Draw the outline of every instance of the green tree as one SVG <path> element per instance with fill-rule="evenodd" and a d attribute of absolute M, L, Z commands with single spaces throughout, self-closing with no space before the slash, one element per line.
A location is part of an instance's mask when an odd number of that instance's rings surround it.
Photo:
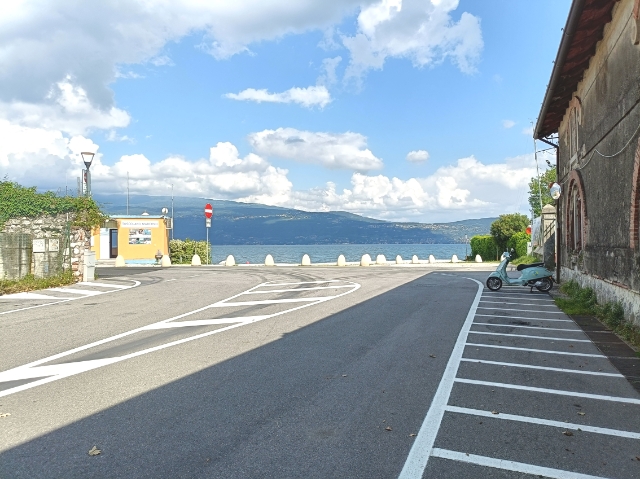
<path fill-rule="evenodd" d="M 528 199 L 530 206 L 533 211 L 534 216 L 540 216 L 541 214 L 540 198 L 539 191 L 542 193 L 542 206 L 549 204 L 555 204 L 549 193 L 549 184 L 556 181 L 557 176 L 556 167 L 551 167 L 544 172 L 541 177 L 540 191 L 538 187 L 539 182 L 537 177 L 533 177 L 529 183 L 529 199 Z"/>
<path fill-rule="evenodd" d="M 527 216 L 517 213 L 509 214 L 500 215 L 498 219 L 491 224 L 490 232 L 499 248 L 501 252 L 506 251 L 507 243 L 512 236 L 517 233 L 524 232 L 529 223 L 529 220 Z"/>

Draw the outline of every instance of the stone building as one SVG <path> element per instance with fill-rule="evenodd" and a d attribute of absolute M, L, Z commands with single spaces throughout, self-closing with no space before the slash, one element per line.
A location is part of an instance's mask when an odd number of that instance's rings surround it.
<path fill-rule="evenodd" d="M 594 288 L 600 301 L 618 301 L 623 304 L 626 316 L 640 326 L 640 246 L 639 239 L 640 185 L 640 144 L 638 137 L 640 124 L 640 0 L 574 0 L 572 4 L 534 133 L 535 138 L 556 146 L 558 180 L 563 192 L 557 203 L 557 261 L 561 280 L 575 279 L 584 285 Z"/>

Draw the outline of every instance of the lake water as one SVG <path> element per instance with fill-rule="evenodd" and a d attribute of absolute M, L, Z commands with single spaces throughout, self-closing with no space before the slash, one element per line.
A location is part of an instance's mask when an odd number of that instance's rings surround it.
<path fill-rule="evenodd" d="M 233 255 L 237 263 L 263 263 L 267 254 L 271 254 L 276 263 L 300 263 L 303 255 L 308 253 L 313 263 L 323 263 L 336 262 L 339 255 L 343 254 L 347 261 L 360 261 L 363 254 L 369 254 L 374 262 L 378 254 L 384 254 L 387 260 L 392 261 L 400 254 L 404 260 L 410 260 L 414 254 L 422 260 L 427 260 L 430 254 L 441 260 L 450 259 L 455 253 L 462 261 L 465 257 L 465 246 L 468 255 L 470 252 L 470 246 L 463 244 L 369 244 L 363 245 L 348 244 L 344 245 L 212 245 L 212 263 L 216 264 L 225 260 L 228 255 Z"/>

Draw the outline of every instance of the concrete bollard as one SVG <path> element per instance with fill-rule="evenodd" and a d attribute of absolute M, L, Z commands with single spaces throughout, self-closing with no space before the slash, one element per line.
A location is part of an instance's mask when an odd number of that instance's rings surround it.
<path fill-rule="evenodd" d="M 475 262 L 477 263 L 481 263 L 483 262 L 482 258 L 478 253 L 475 258 Z"/>
<path fill-rule="evenodd" d="M 435 258 L 433 255 L 430 255 L 428 259 L 428 260 L 430 264 L 434 264 L 436 263 L 436 259 Z"/>
<path fill-rule="evenodd" d="M 235 266 L 236 264 L 235 259 L 233 255 L 228 255 L 228 256 L 225 261 L 225 266 Z"/>
<path fill-rule="evenodd" d="M 271 254 L 267 254 L 267 255 L 264 262 L 265 266 L 274 266 L 275 264 L 273 257 Z"/>
<path fill-rule="evenodd" d="M 302 258 L 301 265 L 304 266 L 310 266 L 311 264 L 311 262 L 310 258 L 308 254 L 304 254 Z"/>
<path fill-rule="evenodd" d="M 191 265 L 192 266 L 201 266 L 202 263 L 201 262 L 200 256 L 198 254 L 194 254 L 192 258 Z"/>
<path fill-rule="evenodd" d="M 167 255 L 163 255 L 161 261 L 161 267 L 170 267 L 172 263 L 171 262 L 170 257 Z"/>
<path fill-rule="evenodd" d="M 387 263 L 385 255 L 381 254 L 378 254 L 376 258 L 376 264 L 381 265 L 383 265 Z"/>
<path fill-rule="evenodd" d="M 121 255 L 116 256 L 115 265 L 117 267 L 124 267 L 125 265 L 125 261 L 123 256 Z"/>
<path fill-rule="evenodd" d="M 411 263 L 414 264 L 419 264 L 419 259 L 417 255 L 413 255 L 412 258 Z"/>
<path fill-rule="evenodd" d="M 346 264 L 346 260 L 345 256 L 341 254 L 338 258 L 337 261 L 337 266 L 345 266 Z"/>
<path fill-rule="evenodd" d="M 360 266 L 369 266 L 371 263 L 371 258 L 369 254 L 364 254 L 361 259 Z"/>
<path fill-rule="evenodd" d="M 458 263 L 459 261 L 459 260 L 456 254 L 452 255 L 451 262 L 454 263 Z"/>
<path fill-rule="evenodd" d="M 396 264 L 403 264 L 403 260 L 401 256 L 399 255 L 397 255 L 396 258 Z"/>

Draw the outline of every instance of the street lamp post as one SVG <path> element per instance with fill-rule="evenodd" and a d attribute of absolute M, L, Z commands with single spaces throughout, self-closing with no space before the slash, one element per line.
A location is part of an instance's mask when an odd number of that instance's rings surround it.
<path fill-rule="evenodd" d="M 86 170 L 84 170 L 85 190 L 85 196 L 90 198 L 91 194 L 91 182 L 90 167 L 93 160 L 95 154 L 91 152 L 81 152 L 81 156 L 86 167 Z"/>

